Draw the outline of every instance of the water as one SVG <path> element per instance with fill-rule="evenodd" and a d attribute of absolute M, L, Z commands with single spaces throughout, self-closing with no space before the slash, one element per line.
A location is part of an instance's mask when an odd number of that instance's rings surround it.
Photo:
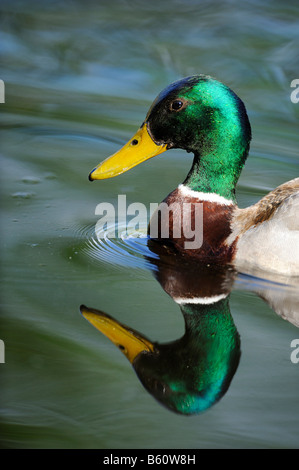
<path fill-rule="evenodd" d="M 114 1 L 108 2 L 1 2 L 1 78 L 5 83 L 5 104 L 1 104 L 1 207 L 2 305 L 1 338 L 5 344 L 5 364 L 1 364 L 1 441 L 4 448 L 276 448 L 298 448 L 299 412 L 298 365 L 291 362 L 291 341 L 299 337 L 298 328 L 292 314 L 296 309 L 296 288 L 284 288 L 268 279 L 237 275 L 230 284 L 229 308 L 241 342 L 241 358 L 228 390 L 216 404 L 203 413 L 189 417 L 178 415 L 157 402 L 141 384 L 127 359 L 113 344 L 81 316 L 80 305 L 103 311 L 154 341 L 163 344 L 182 338 L 185 329 L 183 316 L 157 266 L 155 254 L 149 251 L 146 238 L 138 237 L 98 240 L 94 234 L 96 205 L 102 202 L 116 203 L 118 194 L 126 194 L 128 204 L 137 201 L 147 205 L 160 201 L 183 180 L 191 164 L 191 156 L 179 150 L 168 152 L 139 166 L 118 178 L 90 184 L 87 174 L 96 164 L 117 150 L 139 127 L 153 99 L 171 81 L 195 73 L 210 74 L 225 82 L 245 101 L 253 130 L 251 153 L 238 184 L 237 198 L 241 208 L 252 204 L 274 187 L 298 175 L 298 131 L 299 105 L 290 102 L 291 81 L 298 76 L 298 6 L 293 2 L 220 2 L 174 1 L 170 2 Z"/>

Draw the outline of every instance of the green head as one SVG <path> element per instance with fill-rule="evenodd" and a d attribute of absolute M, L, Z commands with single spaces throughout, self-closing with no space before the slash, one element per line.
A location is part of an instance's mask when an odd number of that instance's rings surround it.
<path fill-rule="evenodd" d="M 182 79 L 172 84 L 160 93 L 152 105 L 141 128 L 125 146 L 115 154 L 107 159 L 90 173 L 90 180 L 109 178 L 120 174 L 142 162 L 172 148 L 181 148 L 194 153 L 194 159 L 192 167 L 184 183 L 194 190 L 206 192 L 214 192 L 222 196 L 234 199 L 235 187 L 248 153 L 251 136 L 251 129 L 244 104 L 232 90 L 220 82 L 208 76 L 202 75 L 197 75 Z"/>
<path fill-rule="evenodd" d="M 185 78 L 176 82 L 161 92 L 154 102 L 146 118 L 147 128 L 153 140 L 158 144 L 166 144 L 168 148 L 180 148 L 195 154 L 192 167 L 184 183 L 192 189 L 205 192 L 214 192 L 228 198 L 234 198 L 235 187 L 248 154 L 251 135 L 250 125 L 244 104 L 232 90 L 220 82 L 208 76 L 201 75 Z"/>

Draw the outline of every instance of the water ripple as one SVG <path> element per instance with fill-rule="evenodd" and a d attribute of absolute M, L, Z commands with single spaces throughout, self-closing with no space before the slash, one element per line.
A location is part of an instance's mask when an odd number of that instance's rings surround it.
<path fill-rule="evenodd" d="M 96 230 L 94 225 L 81 226 L 78 230 L 80 238 L 84 240 L 84 244 L 81 248 L 81 252 L 86 256 L 96 262 L 103 262 L 118 266 L 128 267 L 146 270 L 153 270 L 153 264 L 149 261 L 158 257 L 148 249 L 147 243 L 149 238 L 144 230 L 136 230 L 128 233 L 125 226 L 112 224 L 101 230 Z M 118 233 L 119 237 L 115 237 L 115 233 Z"/>

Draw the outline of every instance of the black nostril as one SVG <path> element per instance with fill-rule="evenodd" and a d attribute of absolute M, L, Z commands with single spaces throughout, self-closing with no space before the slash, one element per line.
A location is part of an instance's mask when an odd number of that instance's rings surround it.
<path fill-rule="evenodd" d="M 135 146 L 136 145 L 138 144 L 138 140 L 137 139 L 133 139 L 131 143 L 131 144 Z"/>

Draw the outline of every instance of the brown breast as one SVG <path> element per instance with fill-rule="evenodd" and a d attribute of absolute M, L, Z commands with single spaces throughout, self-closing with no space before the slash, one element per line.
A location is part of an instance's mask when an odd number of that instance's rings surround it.
<path fill-rule="evenodd" d="M 148 232 L 151 238 L 158 239 L 162 241 L 166 244 L 170 243 L 186 255 L 195 256 L 206 262 L 220 262 L 229 263 L 234 256 L 236 240 L 229 247 L 225 242 L 227 238 L 231 233 L 231 228 L 230 223 L 236 206 L 232 204 L 230 205 L 224 205 L 217 202 L 206 201 L 187 195 L 183 195 L 179 189 L 176 189 L 166 197 L 164 201 L 159 205 L 150 222 Z"/>

